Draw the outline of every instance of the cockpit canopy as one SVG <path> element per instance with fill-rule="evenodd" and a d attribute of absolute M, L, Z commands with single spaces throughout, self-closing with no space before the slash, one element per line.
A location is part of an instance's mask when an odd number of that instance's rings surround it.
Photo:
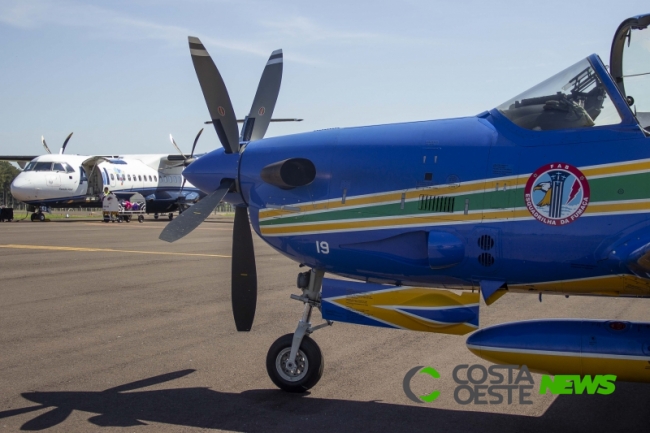
<path fill-rule="evenodd" d="M 48 172 L 55 171 L 53 172 L 71 173 L 75 172 L 74 168 L 73 168 L 68 164 L 64 162 L 43 162 L 31 161 L 24 169 L 25 172 L 30 171 Z"/>
<path fill-rule="evenodd" d="M 622 120 L 604 85 L 588 59 L 584 59 L 579 62 L 530 89 L 500 105 L 497 109 L 511 121 L 522 128 L 538 131 L 583 128 L 597 126 L 619 124 Z"/>

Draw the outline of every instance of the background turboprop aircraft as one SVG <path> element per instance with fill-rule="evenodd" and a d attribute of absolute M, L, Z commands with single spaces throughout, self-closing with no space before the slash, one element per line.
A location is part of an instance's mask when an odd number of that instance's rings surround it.
<path fill-rule="evenodd" d="M 147 213 L 164 213 L 179 210 L 207 195 L 185 180 L 181 173 L 185 167 L 195 160 L 194 151 L 203 129 L 196 136 L 190 155 L 183 154 L 170 134 L 170 139 L 174 147 L 179 151 L 179 155 L 145 155 L 97 156 L 65 155 L 65 149 L 72 133 L 66 138 L 59 154 L 52 154 L 43 138 L 42 143 L 48 154 L 40 156 L 0 156 L 0 160 L 17 162 L 24 170 L 11 184 L 12 195 L 19 200 L 34 206 L 37 213 L 32 214 L 32 220 L 44 220 L 39 206 L 56 207 L 84 207 L 101 206 L 100 195 L 105 185 L 120 198 L 126 199 L 137 193 L 145 196 Z M 220 103 L 212 107 L 219 117 L 232 115 L 226 122 L 243 123 L 241 133 L 237 138 L 237 128 L 223 129 L 224 119 L 215 117 L 205 124 L 212 124 L 219 137 L 227 137 L 234 141 L 246 143 L 262 138 L 271 122 L 301 121 L 303 119 L 273 119 L 272 115 L 280 89 L 283 63 L 282 50 L 276 50 L 271 54 L 263 71 L 249 115 L 243 120 L 236 120 L 231 110 L 226 112 Z M 204 83 L 209 92 L 228 94 L 218 71 L 215 66 L 212 73 L 219 75 L 219 79 Z M 232 105 L 227 95 L 227 107 Z M 197 49 L 191 48 L 192 52 L 202 52 Z M 213 101 L 205 100 L 210 105 Z"/>
<path fill-rule="evenodd" d="M 177 210 L 182 210 L 183 205 L 194 202 L 206 195 L 186 181 L 181 174 L 184 167 L 195 159 L 193 153 L 202 130 L 197 135 L 190 155 L 147 154 L 143 155 L 98 156 L 71 155 L 63 153 L 72 134 L 68 136 L 58 154 L 51 154 L 43 138 L 42 142 L 48 154 L 37 156 L 0 156 L 0 160 L 16 162 L 24 169 L 14 180 L 11 185 L 11 193 L 17 199 L 34 207 L 31 220 L 44 219 L 39 207 L 57 208 L 84 207 L 101 207 L 100 195 L 105 185 L 121 199 L 127 199 L 138 193 L 146 199 L 146 213 L 170 213 Z M 170 135 L 173 145 L 177 147 Z"/>

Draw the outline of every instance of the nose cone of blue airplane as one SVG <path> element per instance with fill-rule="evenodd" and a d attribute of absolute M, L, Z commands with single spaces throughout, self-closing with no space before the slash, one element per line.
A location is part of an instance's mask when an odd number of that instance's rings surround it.
<path fill-rule="evenodd" d="M 218 188 L 224 179 L 236 180 L 238 174 L 239 154 L 235 153 L 227 154 L 222 147 L 198 158 L 187 167 L 183 172 L 183 176 L 192 184 L 204 192 L 209 194 Z"/>

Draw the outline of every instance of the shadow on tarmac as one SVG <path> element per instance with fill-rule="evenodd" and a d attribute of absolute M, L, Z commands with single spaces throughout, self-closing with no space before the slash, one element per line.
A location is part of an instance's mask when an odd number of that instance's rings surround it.
<path fill-rule="evenodd" d="M 297 394 L 290 394 L 277 390 L 252 390 L 239 393 L 224 393 L 205 388 L 177 388 L 149 391 L 127 392 L 177 379 L 190 374 L 196 370 L 182 370 L 126 384 L 98 392 L 31 392 L 20 394 L 26 399 L 39 405 L 0 412 L 0 419 L 40 410 L 50 409 L 23 424 L 21 431 L 37 431 L 60 425 L 75 410 L 97 414 L 87 420 L 94 425 L 101 427 L 125 427 L 143 425 L 153 422 L 178 426 L 251 432 L 297 431 L 348 432 L 368 431 L 377 432 L 410 432 L 429 431 L 452 432 L 547 432 L 557 430 L 572 432 L 625 431 L 647 431 L 650 424 L 650 387 L 644 384 L 618 382 L 615 394 L 607 396 L 595 395 L 575 395 L 559 396 L 542 417 L 474 412 L 470 411 L 437 409 L 431 405 L 420 407 L 381 403 L 312 398 Z"/>

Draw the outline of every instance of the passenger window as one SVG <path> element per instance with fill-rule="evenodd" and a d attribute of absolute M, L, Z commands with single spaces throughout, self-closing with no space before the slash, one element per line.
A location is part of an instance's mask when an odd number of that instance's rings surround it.
<path fill-rule="evenodd" d="M 142 181 L 142 179 L 141 175 L 138 175 L 138 180 L 141 181 Z"/>
<path fill-rule="evenodd" d="M 127 174 L 128 181 L 131 181 L 131 175 L 129 174 Z"/>
<path fill-rule="evenodd" d="M 157 182 L 157 177 L 158 176 L 154 175 L 154 181 Z"/>
<path fill-rule="evenodd" d="M 152 182 L 153 180 L 151 175 L 149 175 L 149 181 Z"/>
<path fill-rule="evenodd" d="M 114 181 L 115 180 L 114 176 L 115 175 L 111 173 L 110 176 L 111 180 Z"/>

